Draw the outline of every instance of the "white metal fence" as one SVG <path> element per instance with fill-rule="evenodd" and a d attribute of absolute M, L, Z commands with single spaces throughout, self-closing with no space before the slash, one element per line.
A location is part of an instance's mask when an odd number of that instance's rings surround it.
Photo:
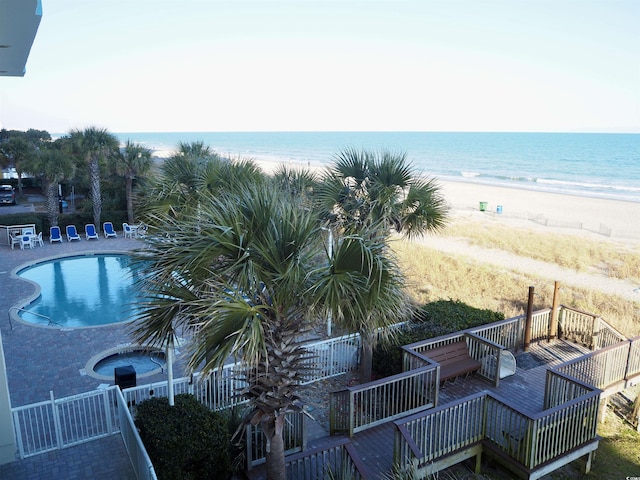
<path fill-rule="evenodd" d="M 141 445 L 129 410 L 148 398 L 168 396 L 168 381 L 127 388 L 121 392 L 115 386 L 55 400 L 52 391 L 50 400 L 19 407 L 12 408 L 16 437 L 20 459 L 86 442 L 117 433 L 122 435 L 133 464 L 142 474 L 137 478 L 150 478 L 147 467 L 135 465 L 140 461 L 145 462 L 146 453 Z M 174 394 L 191 393 L 203 403 L 213 409 L 218 410 L 240 404 L 245 401 L 236 394 L 245 385 L 236 375 L 237 364 L 231 364 L 215 371 L 210 376 L 194 375 L 173 380 Z M 312 369 L 305 382 L 309 383 L 353 370 L 358 367 L 360 342 L 358 333 L 306 344 L 312 355 L 309 359 Z M 128 411 L 125 416 L 123 409 Z"/>

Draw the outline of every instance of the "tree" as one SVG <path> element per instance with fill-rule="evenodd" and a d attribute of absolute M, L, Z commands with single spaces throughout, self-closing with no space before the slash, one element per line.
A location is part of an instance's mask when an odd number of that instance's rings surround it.
<path fill-rule="evenodd" d="M 180 143 L 176 154 L 162 162 L 154 176 L 142 185 L 141 194 L 141 210 L 145 211 L 148 217 L 156 213 L 169 214 L 175 219 L 198 215 L 201 193 L 217 194 L 224 191 L 242 190 L 244 185 L 260 183 L 266 181 L 266 176 L 253 161 L 240 159 L 232 160 L 221 157 L 199 141 L 192 144 Z M 153 222 L 152 218 L 148 218 L 148 222 Z"/>
<path fill-rule="evenodd" d="M 138 255 L 147 273 L 139 282 L 145 299 L 133 333 L 135 341 L 158 346 L 174 345 L 177 337 L 187 332 L 192 336 L 189 365 L 193 369 L 200 367 L 206 372 L 221 367 L 231 356 L 241 361 L 241 374 L 247 384 L 241 393 L 249 400 L 250 412 L 245 421 L 261 425 L 267 441 L 266 456 L 267 477 L 271 480 L 285 480 L 283 427 L 286 413 L 300 411 L 298 392 L 309 368 L 309 354 L 301 342 L 301 336 L 329 310 L 337 320 L 366 319 L 367 315 L 396 314 L 402 298 L 400 271 L 389 256 L 383 237 L 374 234 L 363 236 L 352 235 L 343 237 L 329 257 L 321 239 L 320 223 L 315 210 L 299 208 L 299 202 L 264 181 L 243 188 L 217 192 L 216 196 L 201 191 L 199 217 L 176 218 L 158 213 L 155 219 L 162 224 L 162 236 L 148 236 L 146 247 Z"/>
<path fill-rule="evenodd" d="M 134 222 L 133 202 L 133 181 L 140 175 L 144 175 L 151 169 L 153 162 L 151 155 L 151 150 L 129 140 L 128 139 L 123 149 L 120 149 L 116 158 L 115 165 L 116 173 L 125 178 L 125 184 L 128 220 L 129 224 Z"/>
<path fill-rule="evenodd" d="M 0 153 L 4 158 L 3 164 L 7 165 L 11 165 L 16 169 L 16 173 L 18 177 L 18 195 L 22 195 L 22 178 L 24 171 L 24 165 L 36 152 L 25 138 L 21 136 L 12 136 L 7 141 L 0 143 Z"/>
<path fill-rule="evenodd" d="M 337 155 L 334 164 L 322 178 L 317 197 L 321 214 L 328 226 L 337 235 L 377 235 L 389 238 L 394 231 L 410 238 L 442 228 L 445 224 L 448 208 L 434 180 L 419 178 L 407 162 L 406 154 L 385 151 L 375 153 L 365 150 L 346 149 Z M 375 302 L 371 302 L 370 311 L 362 310 L 362 318 L 351 316 L 345 317 L 346 323 L 359 332 L 362 339 L 361 376 L 364 381 L 371 381 L 373 348 L 378 338 L 378 329 L 387 326 L 390 318 L 386 312 L 377 310 Z"/>
<path fill-rule="evenodd" d="M 74 147 L 74 151 L 88 167 L 89 172 L 90 190 L 90 196 L 92 201 L 93 221 L 95 225 L 100 225 L 102 205 L 100 166 L 100 161 L 105 161 L 116 153 L 119 147 L 119 143 L 117 138 L 106 130 L 95 127 L 89 127 L 82 130 L 71 130 L 70 135 Z"/>
<path fill-rule="evenodd" d="M 24 165 L 25 170 L 33 174 L 41 180 L 46 199 L 47 215 L 50 225 L 58 225 L 59 206 L 58 201 L 58 184 L 64 179 L 72 176 L 75 169 L 75 165 L 72 159 L 63 150 L 64 138 L 42 147 L 36 156 L 30 157 Z"/>
<path fill-rule="evenodd" d="M 3 129 L 0 133 L 0 163 L 4 166 L 12 166 L 16 169 L 16 173 L 18 177 L 18 195 L 22 195 L 22 177 L 25 170 L 24 165 L 35 156 L 42 145 L 51 140 L 51 136 L 47 131 L 41 130 L 30 129 L 25 132 L 17 130 L 7 130 Z"/>

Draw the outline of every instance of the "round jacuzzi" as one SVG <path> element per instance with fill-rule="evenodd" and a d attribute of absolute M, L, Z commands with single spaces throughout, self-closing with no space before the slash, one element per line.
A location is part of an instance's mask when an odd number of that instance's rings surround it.
<path fill-rule="evenodd" d="M 146 346 L 136 345 L 124 345 L 101 352 L 90 359 L 87 363 L 85 368 L 86 374 L 95 378 L 102 380 L 113 381 L 115 369 L 121 367 L 132 367 L 136 374 L 137 378 L 146 377 L 164 372 L 166 368 L 165 352 L 160 349 Z"/>

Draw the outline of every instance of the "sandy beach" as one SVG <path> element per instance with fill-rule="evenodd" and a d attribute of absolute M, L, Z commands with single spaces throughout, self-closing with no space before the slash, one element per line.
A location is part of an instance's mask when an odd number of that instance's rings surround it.
<path fill-rule="evenodd" d="M 489 218 L 514 224 L 565 230 L 574 233 L 581 231 L 588 232 L 600 237 L 640 243 L 640 203 L 622 201 L 573 195 L 564 195 L 533 190 L 502 187 L 461 181 L 448 181 L 438 180 L 445 198 L 450 205 L 452 215 L 472 215 L 477 218 Z M 486 211 L 480 212 L 480 202 L 487 202 Z"/>

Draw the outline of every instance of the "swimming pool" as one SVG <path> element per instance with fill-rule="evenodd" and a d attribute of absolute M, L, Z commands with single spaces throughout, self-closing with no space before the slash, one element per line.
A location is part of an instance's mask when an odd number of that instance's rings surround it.
<path fill-rule="evenodd" d="M 136 274 L 131 264 L 131 258 L 127 255 L 99 254 L 60 258 L 44 262 L 25 268 L 16 274 L 20 277 L 37 283 L 41 289 L 39 298 L 18 311 L 21 319 L 30 323 L 59 327 L 72 328 L 97 326 L 123 322 L 131 320 L 137 311 L 134 305 L 138 300 L 134 285 Z"/>

